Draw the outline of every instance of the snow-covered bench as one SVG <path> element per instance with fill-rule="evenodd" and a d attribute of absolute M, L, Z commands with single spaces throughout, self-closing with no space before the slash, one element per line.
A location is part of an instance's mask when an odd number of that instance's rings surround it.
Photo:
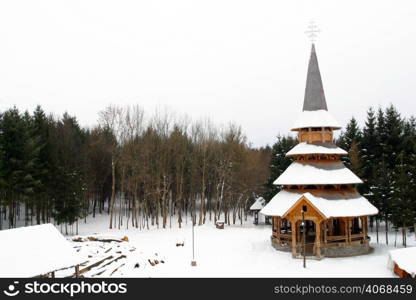
<path fill-rule="evenodd" d="M 218 220 L 217 222 L 216 220 L 216 228 L 219 229 L 224 229 L 224 226 L 225 222 L 223 221 Z"/>

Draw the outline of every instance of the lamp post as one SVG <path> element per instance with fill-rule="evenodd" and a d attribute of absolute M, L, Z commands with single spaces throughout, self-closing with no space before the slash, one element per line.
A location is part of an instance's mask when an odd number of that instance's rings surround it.
<path fill-rule="evenodd" d="M 191 266 L 195 267 L 197 264 L 195 260 L 195 255 L 194 238 L 194 224 L 195 226 L 194 218 L 192 218 L 192 257 Z"/>
<path fill-rule="evenodd" d="M 303 252 L 303 267 L 306 268 L 306 226 L 305 217 L 305 213 L 307 210 L 307 206 L 305 205 L 303 206 L 302 207 L 302 211 L 301 209 L 302 216 L 303 232 L 302 236 Z"/>

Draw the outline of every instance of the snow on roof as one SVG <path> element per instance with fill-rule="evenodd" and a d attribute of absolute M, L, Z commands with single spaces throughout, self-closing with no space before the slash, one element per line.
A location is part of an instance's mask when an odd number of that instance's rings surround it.
<path fill-rule="evenodd" d="M 345 167 L 342 162 L 327 162 L 313 163 L 309 162 L 306 164 L 298 162 L 293 162 L 274 182 L 275 185 L 290 185 L 295 184 L 302 185 L 325 184 L 353 184 L 362 183 L 361 179 L 356 176 L 352 171 Z"/>
<path fill-rule="evenodd" d="M 348 153 L 344 150 L 336 146 L 335 144 L 331 143 L 310 143 L 302 142 L 298 144 L 287 153 L 286 156 L 298 155 L 311 154 L 328 154 L 343 155 L 347 155 Z"/>
<path fill-rule="evenodd" d="M 282 190 L 273 197 L 269 202 L 260 212 L 262 214 L 269 216 L 283 216 L 296 202 L 302 195 L 302 193 L 289 192 L 284 190 Z"/>
<path fill-rule="evenodd" d="M 258 197 L 260 198 L 257 198 L 255 202 L 251 205 L 250 210 L 260 210 L 265 206 L 266 200 L 262 197 Z"/>
<path fill-rule="evenodd" d="M 58 230 L 51 224 L 40 225 L 6 230 L 0 231 L 0 240 L 2 241 L 0 259 L 0 277 L 32 277 L 44 274 L 81 263 L 81 258 L 72 246 Z"/>
<path fill-rule="evenodd" d="M 357 193 L 348 192 L 336 194 L 332 193 L 323 193 L 318 196 L 316 196 L 308 192 L 304 193 L 300 192 L 291 192 L 283 190 L 276 195 L 270 201 L 259 213 L 269 216 L 284 216 L 296 202 L 304 196 L 327 218 L 336 217 L 354 217 L 370 215 L 374 215 L 378 213 L 378 209 L 371 204 L 367 199 Z"/>
<path fill-rule="evenodd" d="M 394 264 L 398 264 L 399 268 L 405 271 L 411 275 L 412 277 L 416 277 L 416 247 L 412 247 L 408 248 L 405 248 L 393 250 L 392 249 L 389 253 L 389 266 L 393 271 L 394 267 Z"/>
<path fill-rule="evenodd" d="M 300 115 L 293 126 L 292 131 L 298 130 L 302 128 L 317 127 L 329 127 L 335 129 L 340 129 L 341 127 L 340 125 L 332 116 L 327 110 L 322 110 L 308 111 L 304 110 Z"/>

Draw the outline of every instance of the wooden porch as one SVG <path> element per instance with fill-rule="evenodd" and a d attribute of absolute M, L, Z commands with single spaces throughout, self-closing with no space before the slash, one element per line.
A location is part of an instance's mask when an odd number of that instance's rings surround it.
<path fill-rule="evenodd" d="M 302 254 L 303 238 L 303 234 L 305 231 L 307 254 L 309 256 L 314 256 L 319 258 L 323 257 L 321 249 L 324 248 L 354 246 L 358 246 L 369 242 L 369 238 L 367 234 L 368 220 L 368 216 L 354 217 L 349 217 L 322 219 L 308 215 L 305 218 L 305 224 L 302 223 L 302 219 L 298 216 L 293 216 L 289 218 L 273 217 L 273 226 L 272 243 L 281 247 L 291 247 L 292 257 L 297 257 Z"/>

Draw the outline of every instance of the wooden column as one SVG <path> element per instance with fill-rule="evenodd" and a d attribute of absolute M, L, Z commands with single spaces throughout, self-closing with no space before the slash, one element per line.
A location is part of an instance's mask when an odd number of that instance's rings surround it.
<path fill-rule="evenodd" d="M 281 230 L 281 219 L 280 217 L 276 217 L 274 220 L 276 228 L 277 234 L 276 232 L 277 236 L 277 238 L 279 245 L 281 242 L 280 238 Z"/>
<path fill-rule="evenodd" d="M 367 240 L 367 236 L 368 224 L 368 218 L 369 217 L 365 216 L 361 218 L 363 218 L 363 229 L 362 227 L 363 231 L 363 234 L 364 240 Z"/>
<path fill-rule="evenodd" d="M 323 228 L 324 232 L 323 233 L 324 239 L 324 243 L 327 244 L 327 220 L 326 220 L 324 221 L 323 222 Z"/>
<path fill-rule="evenodd" d="M 347 231 L 348 243 L 351 243 L 351 221 L 348 217 L 346 222 L 347 226 Z"/>
<path fill-rule="evenodd" d="M 329 234 L 330 236 L 334 235 L 333 228 L 333 220 L 329 220 L 329 224 L 328 228 Z"/>
<path fill-rule="evenodd" d="M 319 257 L 321 256 L 321 227 L 322 223 L 321 222 L 317 222 L 319 223 L 316 223 L 316 231 L 315 242 L 316 256 Z"/>
<path fill-rule="evenodd" d="M 297 239 L 296 241 L 297 236 L 296 223 L 294 220 L 290 220 L 291 224 L 292 238 L 292 256 L 295 257 L 296 255 L 296 251 Z"/>

